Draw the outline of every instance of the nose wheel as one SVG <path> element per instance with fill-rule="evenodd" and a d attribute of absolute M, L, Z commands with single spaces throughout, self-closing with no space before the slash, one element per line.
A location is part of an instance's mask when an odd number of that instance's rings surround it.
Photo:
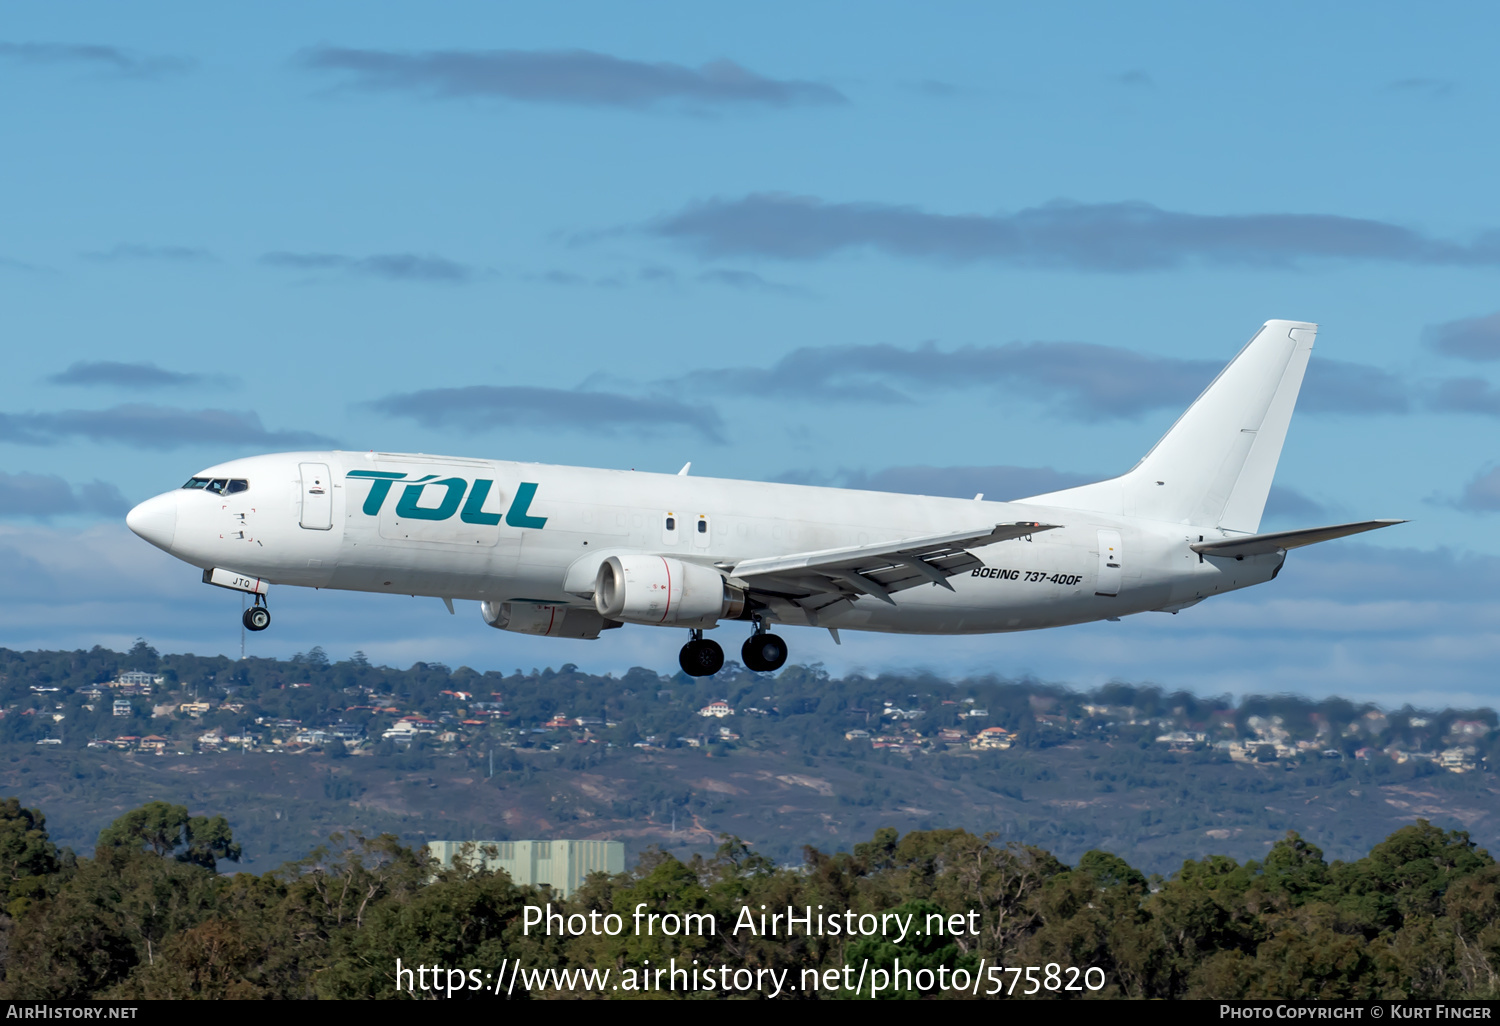
<path fill-rule="evenodd" d="M 746 640 L 742 648 L 742 662 L 749 669 L 759 672 L 770 672 L 782 668 L 788 657 L 788 648 L 783 639 L 774 634 L 758 631 Z"/>
<path fill-rule="evenodd" d="M 260 603 L 260 596 L 256 595 L 256 604 L 246 609 L 242 617 L 242 623 L 247 630 L 254 632 L 264 631 L 269 625 L 271 618 L 268 608 Z"/>
<path fill-rule="evenodd" d="M 679 661 L 682 671 L 691 677 L 706 677 L 715 674 L 722 668 L 724 661 L 724 654 L 720 644 L 702 637 L 702 630 L 691 630 L 691 640 L 680 650 Z"/>

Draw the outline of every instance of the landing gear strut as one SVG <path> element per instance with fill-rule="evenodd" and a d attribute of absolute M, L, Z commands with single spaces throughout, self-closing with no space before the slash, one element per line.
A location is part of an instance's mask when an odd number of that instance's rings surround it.
<path fill-rule="evenodd" d="M 242 623 L 247 630 L 254 632 L 264 631 L 269 625 L 271 618 L 268 608 L 263 603 L 262 596 L 256 594 L 255 599 L 255 604 L 246 609 L 242 617 Z"/>
<path fill-rule="evenodd" d="M 724 653 L 719 644 L 711 640 L 704 639 L 701 630 L 692 628 L 690 641 L 680 651 L 679 662 L 683 672 L 692 677 L 704 677 L 713 675 L 722 668 L 724 661 Z"/>
<path fill-rule="evenodd" d="M 788 657 L 788 648 L 783 639 L 778 636 L 767 632 L 764 622 L 757 618 L 755 631 L 745 642 L 742 648 L 742 662 L 747 668 L 757 672 L 770 672 L 782 668 Z"/>

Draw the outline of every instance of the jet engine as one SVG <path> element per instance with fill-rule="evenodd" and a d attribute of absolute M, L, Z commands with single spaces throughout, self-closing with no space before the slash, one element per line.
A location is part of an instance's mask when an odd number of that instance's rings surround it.
<path fill-rule="evenodd" d="M 486 623 L 495 628 L 539 636 L 587 639 L 597 639 L 601 631 L 622 626 L 618 620 L 610 621 L 591 610 L 568 607 L 563 605 L 528 602 L 499 602 L 483 601 L 481 605 L 481 613 Z"/>
<path fill-rule="evenodd" d="M 595 607 L 602 618 L 645 624 L 667 624 L 695 628 L 712 627 L 722 618 L 740 618 L 747 606 L 744 591 L 729 584 L 723 574 L 712 568 L 662 556 L 629 554 L 612 556 L 601 564 L 596 578 L 594 595 Z"/>

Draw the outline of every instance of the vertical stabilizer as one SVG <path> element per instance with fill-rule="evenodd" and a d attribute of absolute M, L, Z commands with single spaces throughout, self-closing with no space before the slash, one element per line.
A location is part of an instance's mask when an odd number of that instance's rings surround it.
<path fill-rule="evenodd" d="M 1040 504 L 1251 533 L 1258 527 L 1318 327 L 1310 323 L 1273 319 L 1259 331 L 1136 466 L 1122 477 L 1020 500 Z"/>

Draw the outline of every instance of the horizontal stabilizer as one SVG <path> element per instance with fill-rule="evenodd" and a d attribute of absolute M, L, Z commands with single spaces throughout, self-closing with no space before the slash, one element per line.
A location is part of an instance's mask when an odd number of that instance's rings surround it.
<path fill-rule="evenodd" d="M 1407 522 L 1400 519 L 1380 519 L 1321 527 L 1262 534 L 1223 540 L 1194 543 L 1189 547 L 1200 554 L 1218 556 L 1249 556 L 1267 554 L 1304 546 Z"/>

